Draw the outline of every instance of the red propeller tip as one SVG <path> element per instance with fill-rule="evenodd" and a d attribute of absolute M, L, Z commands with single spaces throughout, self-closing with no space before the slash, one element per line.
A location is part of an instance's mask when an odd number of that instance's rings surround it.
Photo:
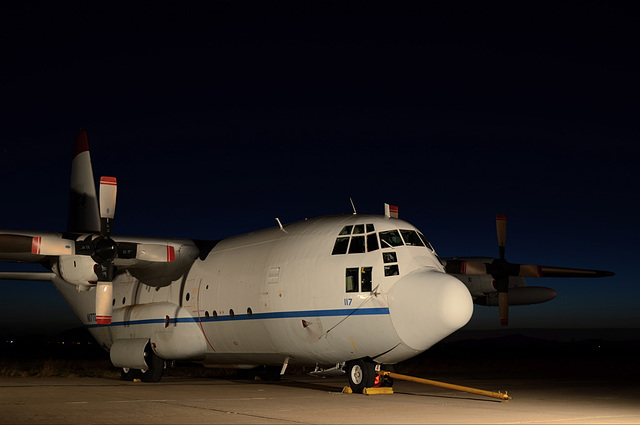
<path fill-rule="evenodd" d="M 101 184 L 115 185 L 117 184 L 117 180 L 115 177 L 111 177 L 103 176 L 100 181 Z"/>
<path fill-rule="evenodd" d="M 40 237 L 33 237 L 32 239 L 32 243 L 31 252 L 34 254 L 40 254 L 42 238 Z"/>
<path fill-rule="evenodd" d="M 496 220 L 502 221 L 506 221 L 507 220 L 507 216 L 504 214 L 497 214 L 496 216 Z"/>

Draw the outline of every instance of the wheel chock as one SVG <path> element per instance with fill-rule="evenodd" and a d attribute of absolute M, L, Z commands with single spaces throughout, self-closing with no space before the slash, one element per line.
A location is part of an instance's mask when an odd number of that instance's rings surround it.
<path fill-rule="evenodd" d="M 370 388 L 364 388 L 362 392 L 362 394 L 368 395 L 385 394 L 393 394 L 393 388 L 391 387 L 372 387 Z M 342 393 L 351 394 L 354 392 L 350 386 L 345 386 L 342 391 Z"/>
<path fill-rule="evenodd" d="M 363 393 L 363 394 L 367 395 L 388 394 L 393 394 L 394 392 L 392 387 L 374 387 L 372 388 L 364 388 Z"/>

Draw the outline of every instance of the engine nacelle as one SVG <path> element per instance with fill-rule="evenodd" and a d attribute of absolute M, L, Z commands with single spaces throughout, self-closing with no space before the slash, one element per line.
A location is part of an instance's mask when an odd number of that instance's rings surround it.
<path fill-rule="evenodd" d="M 66 255 L 64 256 L 60 256 L 57 262 L 53 266 L 53 271 L 66 281 L 77 286 L 89 287 L 98 280 L 98 276 L 95 274 L 94 267 L 96 264 L 94 260 L 89 256 L 85 255 Z"/>
<path fill-rule="evenodd" d="M 109 328 L 114 341 L 128 341 L 132 339 L 150 341 L 150 345 L 157 356 L 166 360 L 202 360 L 206 353 L 206 341 L 199 323 L 195 320 L 188 310 L 170 302 L 159 302 L 161 303 L 140 304 L 114 309 L 112 320 L 114 322 L 128 324 Z M 125 358 L 118 354 L 118 359 L 126 358 L 128 362 L 140 358 L 140 353 L 144 351 L 143 342 L 118 342 L 117 353 L 125 353 Z M 125 365 L 123 360 L 117 366 L 139 368 L 133 364 Z M 129 326 L 130 323 L 144 323 L 144 325 L 136 326 Z"/>
<path fill-rule="evenodd" d="M 110 349 L 110 358 L 113 365 L 117 367 L 129 368 L 145 370 L 149 369 L 146 359 L 145 352 L 148 348 L 149 340 L 144 338 L 139 338 L 137 339 L 125 339 L 115 340 Z"/>
<path fill-rule="evenodd" d="M 509 305 L 528 305 L 546 302 L 556 297 L 557 293 L 553 288 L 527 286 L 525 287 L 515 287 L 509 288 L 508 297 L 509 295 Z M 482 297 L 478 297 L 474 299 L 474 303 L 479 305 L 494 306 L 498 306 L 498 292 Z"/>

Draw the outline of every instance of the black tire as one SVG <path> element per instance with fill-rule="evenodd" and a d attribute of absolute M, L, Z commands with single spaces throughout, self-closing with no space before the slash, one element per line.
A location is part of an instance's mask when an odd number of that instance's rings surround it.
<path fill-rule="evenodd" d="M 141 372 L 140 370 L 127 368 L 122 368 L 121 371 L 121 380 L 128 381 L 132 381 L 137 378 L 141 378 L 139 376 Z"/>
<path fill-rule="evenodd" d="M 362 393 L 365 388 L 370 388 L 374 386 L 376 374 L 375 369 L 375 364 L 363 359 L 357 359 L 359 360 L 352 361 L 347 364 L 347 373 L 351 389 L 355 393 Z"/>
<path fill-rule="evenodd" d="M 163 375 L 165 367 L 165 361 L 156 355 L 153 351 L 148 344 L 145 353 L 146 361 L 149 369 L 145 371 L 140 371 L 141 373 L 140 379 L 144 382 L 159 382 Z"/>

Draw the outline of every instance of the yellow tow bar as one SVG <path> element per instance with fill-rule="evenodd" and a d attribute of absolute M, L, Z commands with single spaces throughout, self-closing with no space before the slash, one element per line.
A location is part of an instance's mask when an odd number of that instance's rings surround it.
<path fill-rule="evenodd" d="M 377 373 L 382 376 L 387 376 L 391 378 L 413 382 L 440 387 L 453 390 L 495 398 L 507 401 L 511 399 L 505 391 L 505 393 L 488 391 L 452 384 L 405 375 L 395 373 L 386 371 L 378 371 Z"/>

